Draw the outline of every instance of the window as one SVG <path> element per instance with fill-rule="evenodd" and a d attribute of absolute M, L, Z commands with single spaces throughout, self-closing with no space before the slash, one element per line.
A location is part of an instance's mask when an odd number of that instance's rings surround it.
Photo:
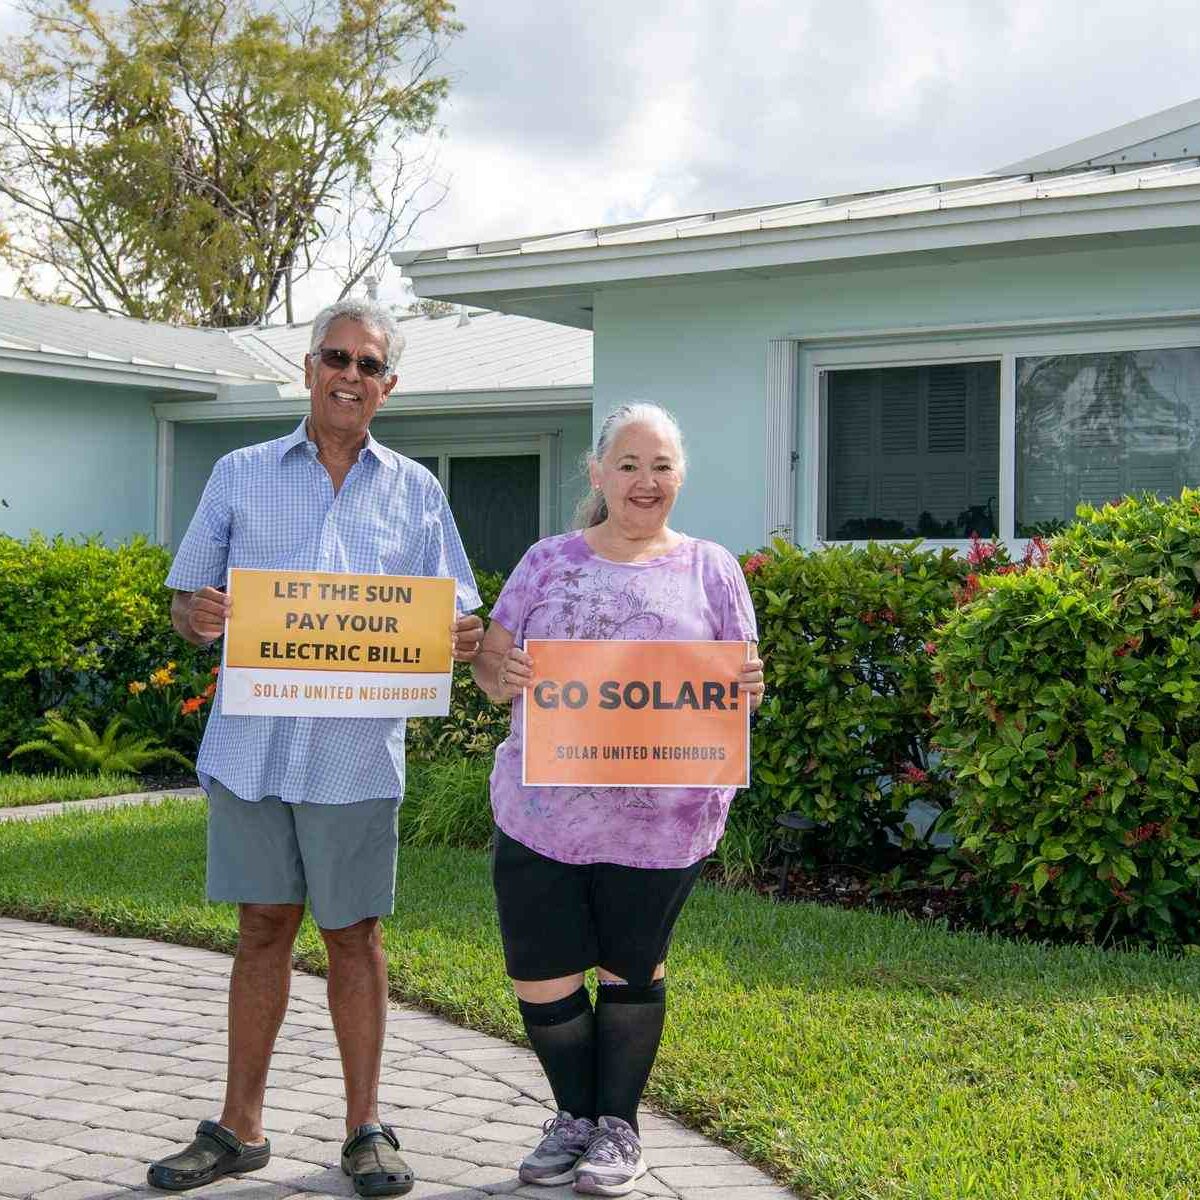
<path fill-rule="evenodd" d="M 1072 521 L 1079 502 L 1100 503 L 1147 491 L 1167 496 L 1200 484 L 1200 312 L 925 329 L 882 330 L 808 339 L 771 339 L 768 363 L 767 527 L 793 524 L 800 544 L 923 536 L 931 540 L 963 542 L 972 533 L 1000 538 L 1019 554 L 1026 538 Z M 788 424 L 787 405 L 798 419 Z"/>
<path fill-rule="evenodd" d="M 825 378 L 825 537 L 831 540 L 926 537 L 936 539 L 962 539 L 973 533 L 988 537 L 998 532 L 1000 363 L 991 361 L 828 371 Z"/>
<path fill-rule="evenodd" d="M 1102 504 L 1128 494 L 1151 491 L 1167 497 L 1200 482 L 1200 347 L 1027 357 L 1016 359 L 1016 535 L 1029 536 L 1071 520 L 1079 502 Z"/>

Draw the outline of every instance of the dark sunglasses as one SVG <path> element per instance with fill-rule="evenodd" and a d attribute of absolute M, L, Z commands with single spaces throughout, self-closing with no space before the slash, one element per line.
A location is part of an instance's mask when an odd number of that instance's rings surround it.
<path fill-rule="evenodd" d="M 388 363 L 371 356 L 361 356 L 356 359 L 346 351 L 341 349 L 321 347 L 318 352 L 319 359 L 325 366 L 338 371 L 344 370 L 354 361 L 360 373 L 365 376 L 373 378 L 382 377 L 388 370 Z"/>

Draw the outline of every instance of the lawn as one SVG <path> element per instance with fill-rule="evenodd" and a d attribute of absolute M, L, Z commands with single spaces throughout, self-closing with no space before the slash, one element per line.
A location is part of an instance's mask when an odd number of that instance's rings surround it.
<path fill-rule="evenodd" d="M 802 905 L 779 905 L 755 896 L 701 887 L 685 912 L 672 952 L 669 1028 L 650 1091 L 653 1100 L 772 1170 L 805 1197 L 868 1200 L 887 1198 L 1185 1198 L 1200 1193 L 1200 959 L 1027 945 L 921 926 L 909 920 Z M 156 808 L 65 815 L 33 824 L 0 825 L 0 911 L 226 949 L 234 943 L 234 910 L 203 904 L 204 813 L 197 803 L 170 801 Z M 384 931 L 394 993 L 481 1029 L 517 1038 L 520 1021 L 505 984 L 483 851 L 403 847 L 397 911 Z M 321 968 L 317 932 L 306 923 L 299 946 L 304 965 Z"/>
<path fill-rule="evenodd" d="M 143 790 L 144 784 L 134 775 L 110 773 L 90 774 L 73 773 L 53 775 L 42 774 L 0 773 L 0 808 L 36 805 L 62 801 L 66 802 Z"/>

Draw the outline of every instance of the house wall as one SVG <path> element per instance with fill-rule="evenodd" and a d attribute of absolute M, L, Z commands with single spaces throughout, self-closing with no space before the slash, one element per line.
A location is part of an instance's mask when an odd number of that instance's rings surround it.
<path fill-rule="evenodd" d="M 418 455 L 432 442 L 451 444 L 466 433 L 475 440 L 489 436 L 554 433 L 560 434 L 558 528 L 566 529 L 584 483 L 578 466 L 591 441 L 591 417 L 587 411 L 546 413 L 515 413 L 440 417 L 379 415 L 372 424 L 372 434 L 403 452 L 406 439 L 419 439 L 422 444 L 413 451 Z M 175 434 L 175 468 L 172 501 L 171 545 L 177 548 L 214 464 L 222 455 L 238 447 L 286 435 L 295 428 L 299 418 L 272 421 L 177 424 Z"/>
<path fill-rule="evenodd" d="M 703 279 L 648 287 L 613 287 L 597 291 L 594 298 L 594 420 L 597 426 L 611 407 L 629 399 L 646 399 L 664 404 L 679 416 L 688 446 L 690 476 L 677 503 L 674 525 L 685 531 L 717 540 L 736 552 L 760 545 L 763 538 L 767 341 L 784 336 L 817 337 L 851 331 L 1200 309 L 1200 239 L 1186 243 L 1069 252 L 721 282 Z"/>
<path fill-rule="evenodd" d="M 75 537 L 97 533 L 112 544 L 136 534 L 153 534 L 156 428 L 148 391 L 4 373 L 0 377 L 0 493 L 0 533 L 25 539 L 32 531 Z"/>

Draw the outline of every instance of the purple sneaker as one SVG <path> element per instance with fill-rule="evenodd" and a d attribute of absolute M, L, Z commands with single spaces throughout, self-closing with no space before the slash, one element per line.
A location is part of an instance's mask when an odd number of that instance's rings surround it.
<path fill-rule="evenodd" d="M 589 1146 L 575 1167 L 574 1190 L 579 1193 L 607 1196 L 622 1196 L 634 1189 L 635 1182 L 647 1171 L 639 1138 L 629 1123 L 618 1117 L 601 1116 Z"/>
<path fill-rule="evenodd" d="M 519 1169 L 519 1176 L 522 1182 L 543 1185 L 556 1185 L 573 1180 L 575 1165 L 588 1147 L 596 1133 L 596 1125 L 588 1118 L 573 1118 L 569 1112 L 561 1109 L 556 1116 L 546 1121 L 543 1126 L 543 1136 L 535 1150 L 524 1159 Z"/>

